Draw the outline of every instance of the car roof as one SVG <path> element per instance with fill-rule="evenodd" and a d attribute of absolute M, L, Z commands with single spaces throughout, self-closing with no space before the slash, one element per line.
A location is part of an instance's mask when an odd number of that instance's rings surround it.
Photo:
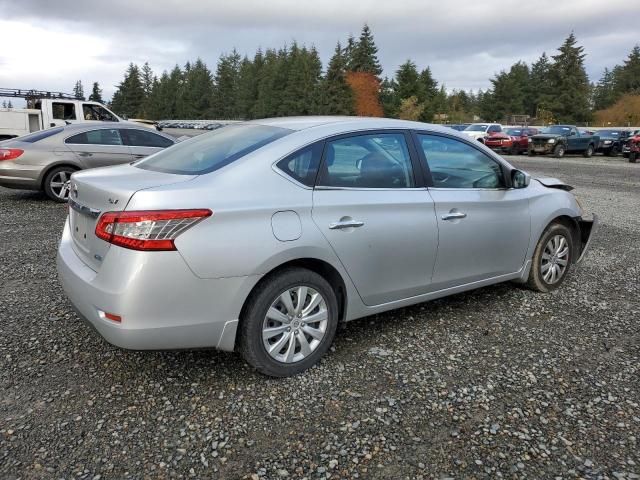
<path fill-rule="evenodd" d="M 336 116 L 308 116 L 304 117 L 286 117 L 252 120 L 244 123 L 272 126 L 299 131 L 318 127 L 331 126 L 343 128 L 346 130 L 352 129 L 356 130 L 360 129 L 393 128 L 418 129 L 425 129 L 426 126 L 430 130 L 448 133 L 452 130 L 447 126 L 404 120 L 376 117 Z"/>

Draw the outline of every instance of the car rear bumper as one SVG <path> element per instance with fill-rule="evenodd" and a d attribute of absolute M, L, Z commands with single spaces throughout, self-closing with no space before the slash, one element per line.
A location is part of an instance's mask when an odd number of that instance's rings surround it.
<path fill-rule="evenodd" d="M 598 216 L 594 213 L 591 220 L 579 219 L 578 223 L 580 230 L 580 238 L 581 246 L 580 255 L 576 263 L 577 264 L 581 263 L 588 251 L 595 233 L 596 233 L 599 223 Z"/>
<path fill-rule="evenodd" d="M 139 252 L 113 246 L 106 254 L 99 272 L 94 271 L 81 260 L 74 250 L 67 220 L 58 252 L 57 261 L 58 273 L 63 289 L 80 317 L 88 323 L 108 342 L 122 348 L 136 350 L 155 350 L 216 347 L 222 350 L 233 350 L 238 319 L 244 300 L 257 281 L 257 277 L 233 277 L 221 279 L 203 279 L 194 275 L 178 252 Z M 105 313 L 121 316 L 121 323 L 107 319 Z"/>
<path fill-rule="evenodd" d="M 4 161 L 0 163 L 0 186 L 8 188 L 27 189 L 40 189 L 39 176 L 43 166 L 35 166 L 18 164 L 13 161 Z"/>

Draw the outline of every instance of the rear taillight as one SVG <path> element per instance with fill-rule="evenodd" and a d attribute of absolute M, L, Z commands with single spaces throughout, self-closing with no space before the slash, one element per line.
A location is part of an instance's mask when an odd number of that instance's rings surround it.
<path fill-rule="evenodd" d="M 161 251 L 176 250 L 174 240 L 183 232 L 205 218 L 210 216 L 214 213 L 208 209 L 192 209 L 188 210 L 159 210 L 137 211 L 109 212 L 103 214 L 98 221 L 95 232 L 97 237 L 112 244 L 134 250 Z"/>
<path fill-rule="evenodd" d="M 21 156 L 24 152 L 23 150 L 19 149 L 4 148 L 0 148 L 0 161 L 7 160 L 12 160 L 17 158 Z"/>

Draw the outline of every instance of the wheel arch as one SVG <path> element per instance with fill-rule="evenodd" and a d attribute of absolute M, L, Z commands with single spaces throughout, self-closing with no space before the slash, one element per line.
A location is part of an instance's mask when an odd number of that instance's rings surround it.
<path fill-rule="evenodd" d="M 38 184 L 41 189 L 44 189 L 44 182 L 47 176 L 53 169 L 66 166 L 70 167 L 76 171 L 82 170 L 82 167 L 72 162 L 66 161 L 59 161 L 61 162 L 54 163 L 46 166 L 42 171 L 38 179 Z"/>
<path fill-rule="evenodd" d="M 252 288 L 246 297 L 240 310 L 239 321 L 242 322 L 244 317 L 250 300 L 257 289 L 275 275 L 284 270 L 295 267 L 302 268 L 312 271 L 322 276 L 331 286 L 336 296 L 338 304 L 338 318 L 340 322 L 344 321 L 346 317 L 347 305 L 347 288 L 344 280 L 340 272 L 332 265 L 327 261 L 311 257 L 303 257 L 286 261 L 274 267 L 264 275 Z M 237 346 L 238 339 L 237 335 L 235 341 Z"/>
<path fill-rule="evenodd" d="M 549 226 L 557 223 L 566 226 L 570 230 L 573 246 L 573 251 L 578 253 L 570 260 L 574 264 L 579 257 L 581 246 L 581 238 L 580 227 L 576 218 L 566 214 L 561 214 L 551 219 L 540 233 L 536 242 L 536 246 L 540 239 Z"/>

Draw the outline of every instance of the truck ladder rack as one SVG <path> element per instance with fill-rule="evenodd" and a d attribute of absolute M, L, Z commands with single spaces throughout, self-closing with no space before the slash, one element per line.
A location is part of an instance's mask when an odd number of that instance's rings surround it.
<path fill-rule="evenodd" d="M 42 98 L 55 99 L 82 100 L 71 94 L 64 93 L 60 92 L 46 91 L 33 90 L 0 88 L 0 97 L 22 98 L 27 100 L 44 99 Z"/>

